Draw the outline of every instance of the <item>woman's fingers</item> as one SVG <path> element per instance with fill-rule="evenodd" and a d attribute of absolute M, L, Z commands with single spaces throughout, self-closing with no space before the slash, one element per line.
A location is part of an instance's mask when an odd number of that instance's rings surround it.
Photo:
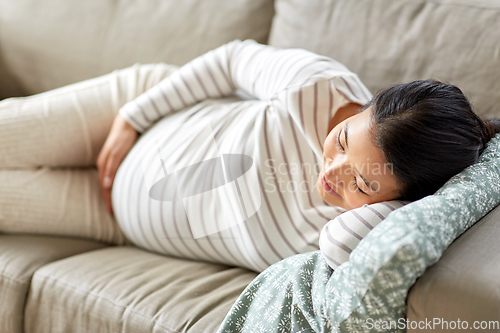
<path fill-rule="evenodd" d="M 99 182 L 101 186 L 103 180 L 104 174 L 104 168 L 106 164 L 107 156 L 107 154 L 106 145 L 104 145 L 99 154 L 96 162 L 96 166 L 98 171 Z"/>
<path fill-rule="evenodd" d="M 96 164 L 98 171 L 99 181 L 99 185 L 101 190 L 101 194 L 106 204 L 108 212 L 112 213 L 110 201 L 110 195 L 111 191 L 109 187 L 105 186 L 104 183 L 105 172 L 109 154 L 109 150 L 105 144 L 101 150 L 101 151 L 96 162 Z"/>
<path fill-rule="evenodd" d="M 119 165 L 121 161 L 116 155 L 116 153 L 110 153 L 106 162 L 106 166 L 104 172 L 102 182 L 104 188 L 109 189 L 112 187 L 113 180 Z"/>
<path fill-rule="evenodd" d="M 103 198 L 104 198 L 108 211 L 113 214 L 112 208 L 111 193 L 112 187 L 116 173 L 120 165 L 132 147 L 138 136 L 138 133 L 119 113 L 115 118 L 115 119 L 102 149 L 98 156 L 96 163 L 99 176 L 99 181 Z"/>
<path fill-rule="evenodd" d="M 115 155 L 111 153 L 108 157 L 104 174 L 102 182 L 103 188 L 103 195 L 108 208 L 108 210 L 111 214 L 113 213 L 112 208 L 111 195 L 111 191 L 114 178 L 120 162 L 122 162 Z"/>

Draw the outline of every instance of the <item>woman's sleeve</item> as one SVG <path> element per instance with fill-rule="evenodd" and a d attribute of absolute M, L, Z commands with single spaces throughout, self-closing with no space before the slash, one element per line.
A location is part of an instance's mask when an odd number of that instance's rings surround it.
<path fill-rule="evenodd" d="M 409 203 L 408 201 L 393 200 L 363 206 L 343 213 L 327 223 L 322 229 L 319 242 L 320 250 L 330 267 L 335 269 L 343 263 L 348 261 L 350 254 L 359 243 L 369 232 L 372 229 L 381 222 L 393 211 Z"/>
<path fill-rule="evenodd" d="M 359 82 L 356 75 L 350 72 L 341 64 L 329 58 L 300 49 L 282 49 L 258 43 L 252 40 L 235 40 L 198 57 L 181 67 L 169 76 L 147 91 L 122 107 L 119 112 L 138 132 L 142 132 L 155 121 L 166 115 L 208 98 L 219 98 L 232 94 L 235 90 L 239 89 L 260 100 L 275 100 L 287 104 L 290 98 L 300 100 L 302 91 L 293 88 L 337 75 L 344 75 L 339 85 L 345 85 L 345 91 L 348 96 L 352 90 L 361 89 L 361 94 L 370 95 L 369 91 Z M 305 117 L 299 114 L 299 109 L 291 107 L 294 118 Z M 356 94 L 350 94 L 352 98 L 356 99 Z M 303 102 L 309 102 L 307 97 Z"/>
<path fill-rule="evenodd" d="M 189 62 L 161 81 L 156 85 L 135 99 L 124 105 L 118 112 L 140 133 L 160 118 L 193 104 L 209 98 L 218 98 L 230 95 L 237 89 L 241 89 L 259 99 L 266 99 L 268 95 L 260 86 L 258 73 L 266 67 L 264 62 L 259 60 L 272 52 L 273 48 L 259 44 L 252 40 L 241 41 L 235 40 L 206 53 Z M 250 61 L 256 56 L 259 61 Z M 252 82 L 257 82 L 253 86 Z"/>

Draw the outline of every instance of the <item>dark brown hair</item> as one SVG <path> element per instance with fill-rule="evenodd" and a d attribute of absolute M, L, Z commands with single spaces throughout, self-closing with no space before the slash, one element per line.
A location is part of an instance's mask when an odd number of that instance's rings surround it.
<path fill-rule="evenodd" d="M 458 87 L 435 80 L 419 80 L 403 84 L 399 84 L 378 92 L 374 97 L 363 109 L 372 106 L 372 127 L 374 142 L 383 152 L 401 186 L 400 200 L 416 200 L 434 193 L 451 177 L 476 162 L 485 148 L 488 141 L 500 131 L 500 119 L 483 120 L 475 113 L 466 97 Z"/>

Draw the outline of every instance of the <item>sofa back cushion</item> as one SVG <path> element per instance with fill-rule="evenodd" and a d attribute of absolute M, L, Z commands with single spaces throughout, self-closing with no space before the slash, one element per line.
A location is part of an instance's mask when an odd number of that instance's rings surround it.
<path fill-rule="evenodd" d="M 169 64 L 182 65 L 195 57 L 232 40 L 252 38 L 260 42 L 267 42 L 273 14 L 273 0 L 213 0 L 151 1 L 73 0 L 20 0 L 16 1 L 0 0 L 0 99 L 14 95 L 37 93 L 110 72 L 115 69 L 127 67 L 137 62 L 142 63 L 164 62 Z"/>
<path fill-rule="evenodd" d="M 343 63 L 359 76 L 372 93 L 391 85 L 417 79 L 436 78 L 459 86 L 472 101 L 477 113 L 483 116 L 500 116 L 500 79 L 500 2 L 495 0 L 355 0 L 276 0 L 276 12 L 268 44 L 281 47 L 298 47 L 331 57 Z"/>

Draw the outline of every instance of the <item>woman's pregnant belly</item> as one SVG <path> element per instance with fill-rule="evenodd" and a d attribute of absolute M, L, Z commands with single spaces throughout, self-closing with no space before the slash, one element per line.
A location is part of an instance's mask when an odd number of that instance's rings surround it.
<path fill-rule="evenodd" d="M 244 267 L 260 272 L 270 265 L 293 254 L 317 250 L 320 230 L 328 220 L 325 216 L 335 217 L 339 212 L 337 208 L 326 207 L 317 192 L 281 191 L 275 186 L 267 187 L 269 182 L 278 186 L 285 181 L 301 182 L 303 176 L 292 173 L 278 173 L 270 175 L 270 162 L 276 169 L 282 165 L 284 156 L 288 164 L 300 158 L 297 152 L 290 148 L 290 119 L 272 112 L 266 101 L 238 101 L 233 98 L 215 101 L 207 101 L 163 118 L 144 132 L 121 164 L 116 174 L 112 190 L 113 210 L 117 221 L 127 238 L 140 248 L 172 256 Z M 228 156 L 243 157 L 233 170 Z M 301 137 L 295 138 L 303 145 L 308 144 Z M 317 175 L 308 180 L 314 184 Z"/>
<path fill-rule="evenodd" d="M 139 247 L 171 256 L 229 264 L 239 266 L 243 264 L 253 269 L 257 269 L 249 259 L 253 254 L 241 251 L 242 240 L 246 236 L 237 228 L 232 228 L 238 224 L 237 218 L 220 219 L 222 209 L 230 216 L 239 216 L 237 212 L 228 211 L 226 207 L 236 207 L 241 203 L 242 189 L 228 186 L 230 192 L 237 195 L 228 195 L 217 201 L 214 196 L 195 196 L 202 192 L 207 193 L 210 186 L 216 188 L 223 196 L 222 185 L 229 180 L 216 171 L 222 166 L 228 167 L 228 156 L 245 156 L 245 152 L 252 154 L 254 143 L 252 133 L 255 122 L 260 112 L 241 112 L 247 105 L 262 102 L 226 99 L 215 101 L 207 101 L 163 118 L 144 132 L 121 164 L 116 175 L 112 191 L 113 210 L 118 223 L 129 240 Z M 246 163 L 239 163 L 239 167 L 246 169 L 239 176 L 250 170 L 247 156 Z M 222 154 L 226 163 L 218 163 Z M 252 205 L 247 205 L 245 213 Z M 231 175 L 230 169 L 225 175 Z M 229 224 L 223 225 L 228 220 Z"/>

